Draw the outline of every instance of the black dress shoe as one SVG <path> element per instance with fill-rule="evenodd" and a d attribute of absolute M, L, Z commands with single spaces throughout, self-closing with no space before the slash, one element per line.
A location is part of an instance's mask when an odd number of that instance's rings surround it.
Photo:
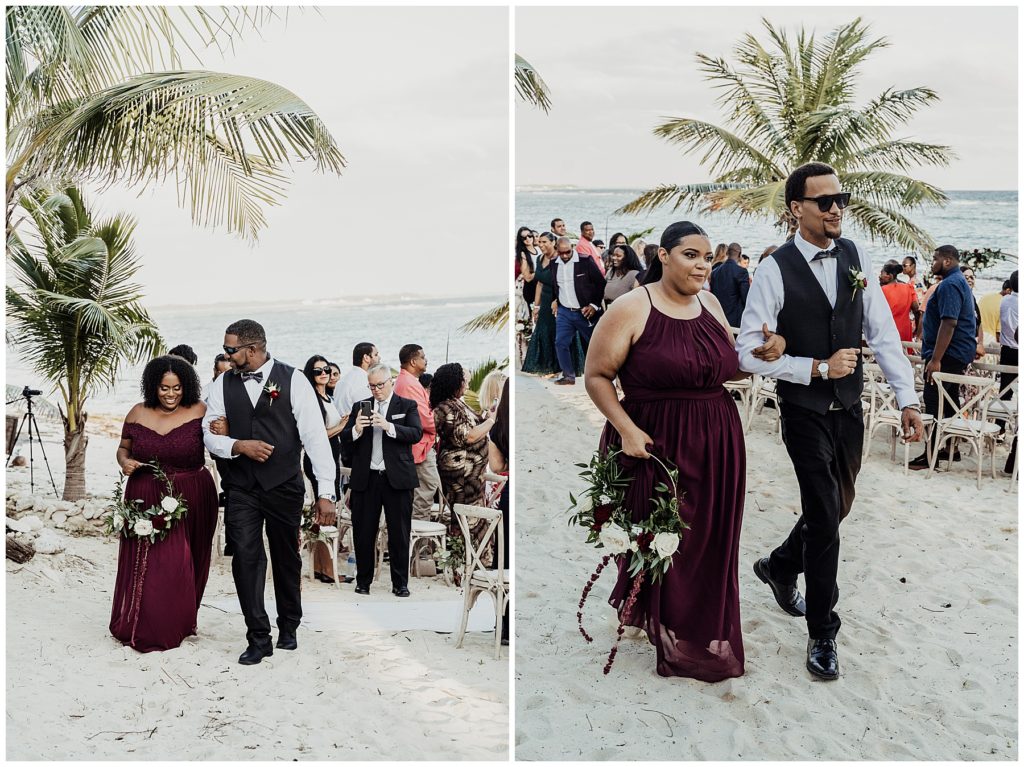
<path fill-rule="evenodd" d="M 795 617 L 803 617 L 806 613 L 806 603 L 795 584 L 784 584 L 771 578 L 768 567 L 770 558 L 764 558 L 754 562 L 753 569 L 758 578 L 763 582 L 769 585 L 779 606 L 788 614 Z"/>
<path fill-rule="evenodd" d="M 319 581 L 324 583 L 331 584 L 335 584 L 335 579 L 318 572 L 314 572 L 314 578 Z"/>
<path fill-rule="evenodd" d="M 287 632 L 283 630 L 280 630 L 276 646 L 278 649 L 287 650 L 297 650 L 297 640 L 294 632 Z"/>
<path fill-rule="evenodd" d="M 575 385 L 575 378 L 568 378 L 562 377 L 564 378 L 557 379 L 554 383 L 557 385 Z"/>
<path fill-rule="evenodd" d="M 238 662 L 243 665 L 252 665 L 260 663 L 263 658 L 271 656 L 273 651 L 269 644 L 265 647 L 261 647 L 256 645 L 250 644 L 245 652 L 242 653 Z"/>
<path fill-rule="evenodd" d="M 410 593 L 409 589 L 405 587 L 394 587 L 393 590 L 393 594 L 398 597 L 409 597 Z"/>
<path fill-rule="evenodd" d="M 908 462 L 908 468 L 912 470 L 921 470 L 930 468 L 930 466 L 927 455 L 923 454 Z"/>
<path fill-rule="evenodd" d="M 369 586 L 363 586 L 357 585 L 355 588 L 355 593 L 365 595 L 369 595 L 370 591 Z"/>
<path fill-rule="evenodd" d="M 807 647 L 807 660 L 806 665 L 808 670 L 817 677 L 827 680 L 834 680 L 839 678 L 839 666 L 836 643 L 835 639 L 809 639 Z"/>

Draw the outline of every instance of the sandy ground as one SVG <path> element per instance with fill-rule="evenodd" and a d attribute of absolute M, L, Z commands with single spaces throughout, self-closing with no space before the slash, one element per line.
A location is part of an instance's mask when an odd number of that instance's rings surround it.
<path fill-rule="evenodd" d="M 816 682 L 805 669 L 806 624 L 783 613 L 750 568 L 785 537 L 799 512 L 798 488 L 785 448 L 775 441 L 776 418 L 772 410 L 756 416 L 747 439 L 748 475 L 739 578 L 746 664 L 745 676 L 715 684 L 656 675 L 654 649 L 644 638 L 624 639 L 610 676 L 601 673 L 617 624 L 607 601 L 615 576 L 602 575 L 586 604 L 585 623 L 596 642 L 588 645 L 577 631 L 575 615 L 581 589 L 600 558 L 578 529 L 567 527 L 568 493 L 583 487 L 573 463 L 588 461 L 604 422 L 581 387 L 556 387 L 546 380 L 520 374 L 516 376 L 517 533 L 516 758 L 524 760 L 719 760 L 746 759 L 789 760 L 1016 759 L 1018 755 L 1017 497 L 1006 478 L 984 479 L 982 491 L 975 489 L 972 456 L 948 473 L 903 475 L 902 466 L 889 462 L 888 445 L 879 434 L 859 477 L 857 502 L 843 526 L 839 586 L 841 680 Z M 999 448 L 997 466 L 1005 459 L 1006 448 Z"/>
<path fill-rule="evenodd" d="M 468 634 L 463 649 L 455 649 L 455 634 L 423 630 L 359 629 L 299 627 L 297 652 L 278 651 L 259 665 L 244 668 L 235 661 L 245 646 L 242 615 L 213 605 L 237 605 L 228 559 L 215 559 L 199 620 L 199 632 L 173 651 L 140 654 L 122 645 L 107 633 L 117 554 L 117 542 L 84 536 L 70 539 L 64 554 L 38 555 L 25 565 L 6 562 L 7 641 L 7 758 L 21 760 L 505 760 L 508 756 L 508 654 L 493 658 L 493 630 Z M 304 579 L 302 596 L 308 612 L 322 614 L 333 605 L 349 611 L 365 604 L 375 609 L 420 610 L 428 600 L 447 610 L 462 594 L 438 580 L 412 579 L 410 600 L 398 600 L 379 585 L 368 598 Z M 88 457 L 90 492 L 104 496 L 114 484 L 115 429 L 96 421 Z M 41 423 L 58 487 L 62 487 L 63 455 L 52 426 Z M 27 487 L 27 469 L 9 469 L 8 484 Z M 37 452 L 36 487 L 49 485 Z"/>

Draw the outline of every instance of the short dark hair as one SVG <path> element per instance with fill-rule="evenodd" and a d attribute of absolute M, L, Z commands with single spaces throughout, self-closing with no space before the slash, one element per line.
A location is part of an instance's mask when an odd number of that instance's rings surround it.
<path fill-rule="evenodd" d="M 1018 271 L 1014 270 L 1011 274 L 1009 280 L 1011 289 L 1014 293 L 1018 293 Z"/>
<path fill-rule="evenodd" d="M 157 408 L 159 404 L 159 387 L 163 377 L 166 373 L 171 373 L 178 377 L 182 387 L 182 395 L 181 404 L 186 407 L 194 406 L 201 398 L 201 385 L 194 367 L 180 356 L 168 354 L 151 360 L 144 369 L 141 381 L 141 390 L 144 406 L 148 408 Z"/>
<path fill-rule="evenodd" d="M 464 381 L 464 369 L 459 363 L 446 363 L 436 368 L 432 381 L 429 402 L 431 408 L 435 408 L 442 402 L 448 399 L 456 397 Z"/>
<path fill-rule="evenodd" d="M 895 279 L 896 278 L 903 273 L 902 266 L 898 263 L 885 263 L 882 268 L 882 272 L 891 276 Z"/>
<path fill-rule="evenodd" d="M 916 267 L 917 261 L 916 257 L 909 255 L 908 255 L 903 258 L 903 261 L 910 260 Z"/>
<path fill-rule="evenodd" d="M 959 250 L 955 247 L 951 245 L 941 245 L 935 249 L 935 253 L 941 255 L 942 257 L 949 258 L 955 261 L 959 262 L 960 254 Z"/>
<path fill-rule="evenodd" d="M 738 256 L 743 254 L 742 247 L 739 243 L 733 242 L 728 245 L 727 249 L 727 253 L 734 253 Z"/>
<path fill-rule="evenodd" d="M 1005 280 L 1004 280 L 1003 284 L 1001 289 L 1004 290 L 1009 289 L 1013 290 L 1013 285 L 1009 279 Z"/>
<path fill-rule="evenodd" d="M 592 222 L 588 221 L 583 221 L 580 225 L 581 230 L 588 226 L 593 226 Z"/>
<path fill-rule="evenodd" d="M 399 352 L 399 361 L 402 366 L 406 365 L 420 353 L 424 350 L 421 346 L 414 344 L 407 344 L 402 346 Z"/>
<path fill-rule="evenodd" d="M 556 223 L 560 222 L 564 223 L 563 219 L 559 218 L 556 217 L 551 220 L 550 225 L 550 226 L 553 231 L 556 227 Z"/>
<path fill-rule="evenodd" d="M 353 347 L 352 360 L 352 365 L 361 368 L 363 357 L 367 355 L 372 355 L 375 344 L 368 342 L 360 342 Z"/>
<path fill-rule="evenodd" d="M 267 338 L 263 326 L 254 320 L 248 319 L 241 319 L 230 324 L 225 331 L 225 335 L 234 335 L 238 338 L 241 345 L 261 344 L 265 346 Z"/>
<path fill-rule="evenodd" d="M 194 365 L 198 362 L 198 356 L 190 346 L 185 344 L 181 344 L 168 351 L 168 355 L 174 355 L 183 358 L 191 364 Z"/>
<path fill-rule="evenodd" d="M 785 203 L 787 212 L 791 211 L 791 203 L 804 197 L 807 178 L 830 175 L 838 175 L 832 166 L 818 162 L 810 162 L 796 168 L 788 177 L 785 184 Z"/>
<path fill-rule="evenodd" d="M 975 272 L 974 268 L 968 265 L 961 265 L 959 268 L 962 273 L 966 273 L 968 271 Z"/>
<path fill-rule="evenodd" d="M 430 388 L 432 383 L 433 378 L 433 374 L 425 372 L 418 378 L 421 385 L 426 389 Z"/>

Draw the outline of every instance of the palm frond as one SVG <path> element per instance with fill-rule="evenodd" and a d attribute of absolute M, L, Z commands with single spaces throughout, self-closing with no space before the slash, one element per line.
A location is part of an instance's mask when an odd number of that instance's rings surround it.
<path fill-rule="evenodd" d="M 516 54 L 515 59 L 515 82 L 517 95 L 520 99 L 541 109 L 546 113 L 550 110 L 551 105 L 550 92 L 548 87 L 534 67 L 520 55 Z"/>
<path fill-rule="evenodd" d="M 497 332 L 507 327 L 509 320 L 509 305 L 507 301 L 481 314 L 459 327 L 460 332 L 468 333 L 480 331 Z"/>
<path fill-rule="evenodd" d="M 918 253 L 929 253 L 936 247 L 933 238 L 922 228 L 913 223 L 908 217 L 891 208 L 873 205 L 868 203 L 850 201 L 846 215 L 867 232 L 872 240 L 879 239 L 896 244 L 908 250 Z"/>

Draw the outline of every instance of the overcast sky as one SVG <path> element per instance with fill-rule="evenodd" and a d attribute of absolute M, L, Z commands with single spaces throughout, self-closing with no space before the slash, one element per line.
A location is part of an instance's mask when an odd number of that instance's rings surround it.
<path fill-rule="evenodd" d="M 836 27 L 861 15 L 876 36 L 888 37 L 891 46 L 877 51 L 863 63 L 856 103 L 861 106 L 887 88 L 931 87 L 942 100 L 924 109 L 896 136 L 952 146 L 959 157 L 948 167 L 917 169 L 911 174 L 946 189 L 1017 189 L 1017 8 L 756 7 L 702 8 L 528 8 L 516 10 L 516 50 L 536 67 L 551 90 L 553 105 L 550 115 L 520 103 L 516 111 L 516 185 L 558 184 L 616 188 L 649 187 L 662 183 L 696 183 L 711 180 L 698 161 L 700 155 L 686 155 L 651 132 L 666 117 L 689 117 L 725 125 L 724 114 L 696 61 L 696 52 L 733 61 L 732 51 L 743 35 L 751 32 L 769 47 L 760 19 L 764 17 L 792 32 L 802 24 L 821 38 Z"/>
<path fill-rule="evenodd" d="M 103 212 L 128 211 L 138 216 L 137 245 L 145 260 L 140 275 L 149 305 L 300 298 L 327 298 L 368 294 L 491 295 L 507 292 L 508 232 L 508 11 L 504 8 L 333 8 L 290 10 L 288 17 L 244 36 L 231 54 L 205 53 L 202 68 L 252 76 L 277 82 L 305 100 L 327 124 L 349 164 L 341 176 L 319 175 L 297 165 L 286 200 L 268 213 L 269 224 L 255 248 L 222 229 L 212 231 L 193 227 L 188 212 L 177 207 L 175 188 L 170 184 L 137 197 L 135 192 L 113 190 L 92 197 Z"/>

